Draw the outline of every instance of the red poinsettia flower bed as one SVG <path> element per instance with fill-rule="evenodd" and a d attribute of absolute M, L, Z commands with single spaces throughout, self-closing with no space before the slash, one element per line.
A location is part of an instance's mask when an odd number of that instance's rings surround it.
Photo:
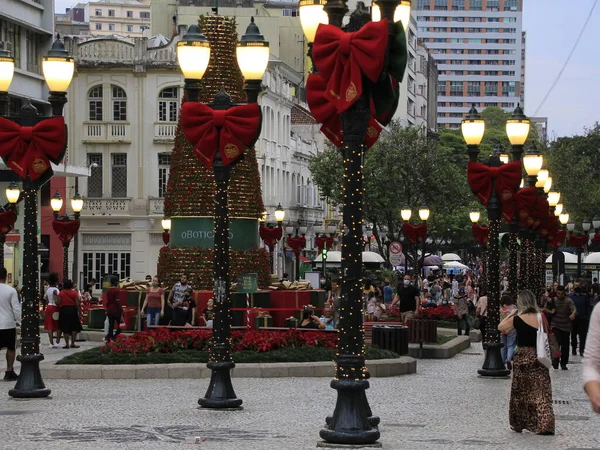
<path fill-rule="evenodd" d="M 100 348 L 103 353 L 128 353 L 132 354 L 151 353 L 172 353 L 183 350 L 192 350 L 207 351 L 212 337 L 212 330 L 169 331 L 161 328 L 150 331 L 136 333 L 130 336 L 120 335 L 116 339 Z M 305 332 L 293 329 L 286 331 L 265 331 L 261 330 L 235 331 L 231 332 L 232 352 L 246 351 L 267 352 L 292 347 L 319 347 L 333 349 L 337 346 L 337 333 L 313 332 Z"/>
<path fill-rule="evenodd" d="M 418 318 L 422 319 L 439 320 L 448 321 L 452 321 L 456 320 L 456 315 L 454 309 L 450 306 L 445 306 L 441 305 L 434 308 L 423 308 L 419 310 L 418 314 Z"/>

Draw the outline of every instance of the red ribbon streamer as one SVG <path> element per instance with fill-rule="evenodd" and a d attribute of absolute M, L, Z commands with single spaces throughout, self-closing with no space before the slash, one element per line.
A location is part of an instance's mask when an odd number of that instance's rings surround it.
<path fill-rule="evenodd" d="M 474 194 L 484 206 L 488 205 L 492 192 L 493 182 L 495 181 L 496 192 L 497 192 L 503 205 L 510 203 L 521 181 L 522 170 L 520 161 L 514 161 L 499 167 L 491 167 L 475 162 L 468 162 L 467 176 L 469 184 Z"/>
<path fill-rule="evenodd" d="M 254 103 L 246 105 L 235 106 L 225 110 L 214 110 L 206 104 L 195 102 L 185 102 L 182 108 L 181 119 L 182 129 L 189 143 L 194 147 L 193 151 L 202 163 L 208 168 L 212 167 L 217 149 L 219 149 L 223 165 L 227 166 L 240 157 L 246 147 L 251 147 L 259 137 L 261 129 L 262 114 L 259 105 Z"/>
<path fill-rule="evenodd" d="M 384 64 L 388 41 L 388 22 L 386 18 L 378 22 L 369 22 L 356 32 L 346 32 L 332 25 L 320 24 L 317 31 L 313 47 L 313 60 L 318 71 L 327 82 L 326 98 L 336 106 L 338 114 L 344 112 L 359 99 L 363 92 L 362 81 L 363 76 L 374 82 L 379 78 Z"/>
<path fill-rule="evenodd" d="M 282 235 L 282 228 L 280 227 L 272 228 L 262 225 L 259 228 L 259 234 L 260 238 L 264 241 L 267 246 L 272 247 L 281 239 Z"/>
<path fill-rule="evenodd" d="M 80 225 L 79 220 L 53 220 L 52 225 L 53 229 L 63 244 L 68 244 L 72 239 L 74 235 L 78 232 Z"/>
<path fill-rule="evenodd" d="M 0 155 L 5 161 L 7 166 L 13 170 L 23 181 L 28 177 L 32 182 L 51 169 L 50 161 L 58 165 L 63 157 L 66 150 L 66 130 L 63 116 L 42 120 L 33 127 L 21 126 L 5 118 L 0 118 Z"/>
<path fill-rule="evenodd" d="M 412 245 L 416 242 L 421 242 L 425 237 L 427 233 L 427 223 L 425 222 L 418 226 L 414 226 L 407 222 L 403 223 L 403 233 L 409 240 Z"/>

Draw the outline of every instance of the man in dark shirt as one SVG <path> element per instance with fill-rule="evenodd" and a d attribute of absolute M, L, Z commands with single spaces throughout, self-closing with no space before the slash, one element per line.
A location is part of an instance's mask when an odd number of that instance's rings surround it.
<path fill-rule="evenodd" d="M 571 340 L 572 354 L 577 355 L 578 339 L 579 336 L 579 352 L 580 356 L 584 355 L 585 346 L 588 328 L 592 310 L 592 301 L 585 287 L 578 286 L 574 288 L 574 293 L 569 295 L 576 307 L 576 316 L 572 323 Z"/>
<path fill-rule="evenodd" d="M 401 320 L 404 324 L 407 320 L 413 319 L 419 308 L 420 302 L 420 294 L 418 289 L 412 284 L 412 280 L 410 275 L 405 275 L 402 284 L 398 284 L 397 293 L 392 303 L 392 307 L 399 302 L 399 306 L 401 315 Z"/>
<path fill-rule="evenodd" d="M 568 370 L 567 366 L 569 359 L 569 339 L 572 326 L 572 322 L 575 318 L 576 314 L 576 308 L 572 300 L 565 295 L 565 288 L 559 285 L 556 290 L 557 297 L 552 300 L 552 304 L 546 304 L 546 310 L 552 315 L 551 328 L 557 339 L 561 352 L 560 363 L 562 370 Z M 558 369 L 559 359 L 557 358 L 552 360 L 553 368 Z"/>

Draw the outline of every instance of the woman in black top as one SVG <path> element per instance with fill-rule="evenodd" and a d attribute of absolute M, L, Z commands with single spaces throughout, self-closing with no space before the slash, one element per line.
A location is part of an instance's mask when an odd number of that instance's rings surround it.
<path fill-rule="evenodd" d="M 310 309 L 305 309 L 302 316 L 302 320 L 298 328 L 311 329 L 325 329 L 326 325 L 316 316 L 314 315 L 314 311 Z"/>
<path fill-rule="evenodd" d="M 513 375 L 511 389 L 509 412 L 510 427 L 513 431 L 520 432 L 524 429 L 543 435 L 553 435 L 555 428 L 555 418 L 552 406 L 552 395 L 551 382 L 548 368 L 538 361 L 536 347 L 537 341 L 538 323 L 543 318 L 533 293 L 528 290 L 523 290 L 518 294 L 517 303 L 518 313 L 507 317 L 497 326 L 500 331 L 516 330 L 518 346 L 513 359 Z"/>

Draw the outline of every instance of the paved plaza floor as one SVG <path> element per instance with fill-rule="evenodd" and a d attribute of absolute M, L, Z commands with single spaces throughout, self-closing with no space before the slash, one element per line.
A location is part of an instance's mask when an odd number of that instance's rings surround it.
<path fill-rule="evenodd" d="M 243 411 L 210 411 L 197 409 L 197 399 L 205 393 L 208 380 L 50 380 L 46 383 L 52 390 L 52 398 L 40 400 L 15 400 L 6 395 L 13 383 L 0 383 L 0 450 L 103 449 L 244 449 L 251 450 L 315 448 L 325 416 L 333 413 L 335 394 L 326 378 L 279 378 L 275 379 L 234 379 L 235 393 L 245 401 Z M 424 360 L 418 362 L 418 374 L 391 378 L 372 379 L 367 393 L 374 412 L 381 417 L 381 442 L 386 449 L 545 449 L 600 449 L 600 416 L 592 414 L 581 386 L 581 358 L 575 357 L 569 371 L 551 371 L 557 423 L 555 436 L 538 436 L 527 433 L 517 434 L 510 431 L 508 425 L 508 400 L 510 380 L 481 379 L 476 372 L 483 362 L 481 344 L 474 344 L 470 349 L 450 360 Z M 199 445 L 184 443 L 197 436 L 207 439 Z"/>

